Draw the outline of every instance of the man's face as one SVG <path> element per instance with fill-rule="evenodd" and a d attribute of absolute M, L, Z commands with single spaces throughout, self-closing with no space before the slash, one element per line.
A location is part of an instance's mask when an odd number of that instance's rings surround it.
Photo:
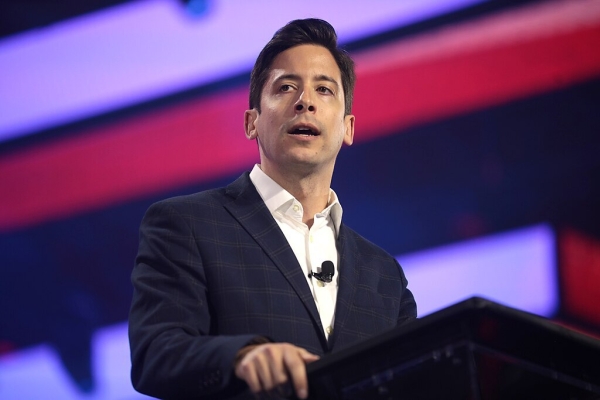
<path fill-rule="evenodd" d="M 278 174 L 293 171 L 308 173 L 321 171 L 332 173 L 336 157 L 343 143 L 352 144 L 354 131 L 354 115 L 344 115 L 344 97 L 340 70 L 330 52 L 325 47 L 314 45 L 298 45 L 281 53 L 273 60 L 268 78 L 262 90 L 260 114 L 256 109 L 247 111 L 245 117 L 246 136 L 250 139 L 258 138 L 261 161 L 261 166 L 266 173 L 274 172 Z"/>

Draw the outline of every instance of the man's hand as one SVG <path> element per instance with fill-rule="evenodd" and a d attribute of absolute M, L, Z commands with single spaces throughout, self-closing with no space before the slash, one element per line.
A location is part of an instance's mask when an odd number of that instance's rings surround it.
<path fill-rule="evenodd" d="M 310 353 L 304 349 L 287 343 L 266 343 L 268 344 L 252 345 L 242 348 L 238 354 L 235 369 L 236 376 L 246 382 L 252 392 L 256 394 L 273 392 L 276 388 L 280 395 L 285 395 L 284 391 L 291 383 L 298 398 L 305 399 L 308 394 L 308 387 L 305 364 L 320 359 L 317 355 Z"/>

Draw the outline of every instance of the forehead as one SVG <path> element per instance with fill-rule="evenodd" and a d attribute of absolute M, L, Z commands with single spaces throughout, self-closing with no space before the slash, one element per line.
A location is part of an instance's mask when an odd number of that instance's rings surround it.
<path fill-rule="evenodd" d="M 276 56 L 271 65 L 269 76 L 269 81 L 274 81 L 279 76 L 286 74 L 293 74 L 305 79 L 309 79 L 312 77 L 326 75 L 334 79 L 341 85 L 341 72 L 333 56 L 329 50 L 321 46 L 308 44 L 306 45 L 300 45 L 287 49 Z"/>

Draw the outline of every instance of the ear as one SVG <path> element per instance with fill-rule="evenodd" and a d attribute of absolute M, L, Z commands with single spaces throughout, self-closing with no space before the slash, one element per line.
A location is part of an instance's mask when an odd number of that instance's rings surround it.
<path fill-rule="evenodd" d="M 353 144 L 354 132 L 355 120 L 355 116 L 353 115 L 347 115 L 344 117 L 345 131 L 343 142 L 347 145 L 349 146 Z"/>
<path fill-rule="evenodd" d="M 248 140 L 252 140 L 257 139 L 258 133 L 256 126 L 256 122 L 258 118 L 259 114 L 255 108 L 250 110 L 246 110 L 244 114 L 244 124 L 245 134 Z"/>

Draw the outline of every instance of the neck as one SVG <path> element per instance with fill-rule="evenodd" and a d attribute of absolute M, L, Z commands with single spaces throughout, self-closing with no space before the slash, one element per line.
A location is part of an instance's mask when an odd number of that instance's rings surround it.
<path fill-rule="evenodd" d="M 315 214 L 324 210 L 328 205 L 332 173 L 320 174 L 313 173 L 311 174 L 295 173 L 287 171 L 283 174 L 278 172 L 278 170 L 272 170 L 261 164 L 261 169 L 277 183 L 291 194 L 302 204 L 303 210 L 303 222 L 310 227 L 312 226 Z"/>

